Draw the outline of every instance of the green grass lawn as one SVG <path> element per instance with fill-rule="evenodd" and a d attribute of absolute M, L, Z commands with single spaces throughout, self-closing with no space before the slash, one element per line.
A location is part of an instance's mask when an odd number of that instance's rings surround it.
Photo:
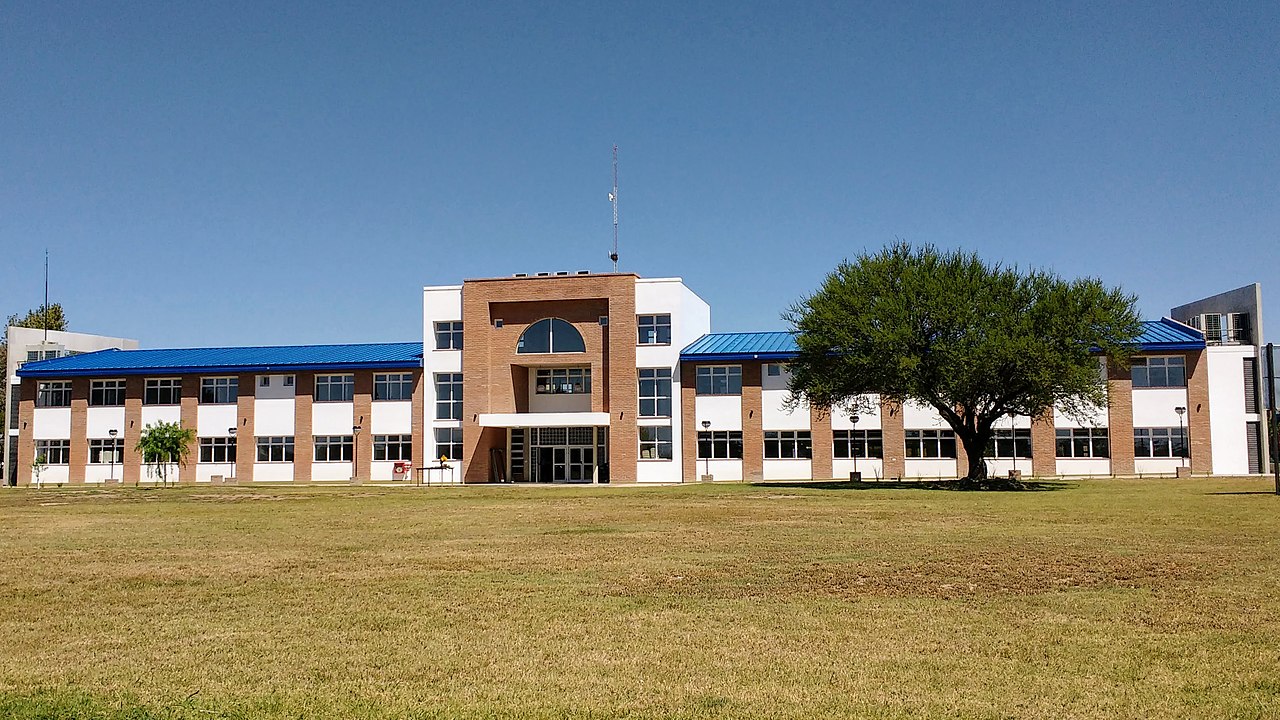
<path fill-rule="evenodd" d="M 605 488 L 487 487 L 427 490 L 271 487 L 0 491 L 0 717 L 170 718 L 457 717 L 705 718 L 782 717 L 968 718 L 1280 717 L 1280 502 L 1266 479 L 1092 480 L 1021 493 L 971 493 L 932 489 L 770 485 Z"/>

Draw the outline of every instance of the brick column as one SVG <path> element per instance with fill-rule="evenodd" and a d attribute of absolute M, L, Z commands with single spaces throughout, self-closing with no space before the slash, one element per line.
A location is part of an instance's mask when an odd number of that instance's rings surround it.
<path fill-rule="evenodd" d="M 412 455 L 411 460 L 415 469 L 413 472 L 416 480 L 418 472 L 417 468 L 423 468 L 430 464 L 425 451 L 425 397 L 424 370 L 420 368 L 413 371 L 414 385 L 412 399 L 411 421 Z"/>
<path fill-rule="evenodd" d="M 810 424 L 812 443 L 811 477 L 815 479 L 827 479 L 833 477 L 833 439 L 831 413 L 829 409 L 817 408 L 810 406 Z"/>
<path fill-rule="evenodd" d="M 137 484 L 141 478 L 142 466 L 141 457 L 136 448 L 142 431 L 142 404 L 146 379 L 139 376 L 126 377 L 125 420 L 122 431 L 123 445 L 121 468 L 121 484 L 133 483 Z"/>
<path fill-rule="evenodd" d="M 1135 471 L 1132 402 L 1132 377 L 1127 371 L 1109 364 L 1107 371 L 1108 377 L 1108 428 L 1111 457 L 1110 466 L 1113 475 L 1132 475 Z"/>
<path fill-rule="evenodd" d="M 747 362 L 742 365 L 741 422 L 743 442 L 742 476 L 745 481 L 763 480 L 763 434 L 762 411 L 762 364 L 758 362 Z"/>
<path fill-rule="evenodd" d="M 697 461 L 697 434 L 700 429 L 696 420 L 696 367 L 690 363 L 681 363 L 679 371 L 681 384 L 679 402 L 682 432 L 680 437 L 682 460 L 682 482 L 694 482 L 698 480 Z"/>
<path fill-rule="evenodd" d="M 88 377 L 72 378 L 69 469 L 68 484 L 84 484 L 86 477 L 86 469 L 88 462 L 87 415 L 90 381 Z"/>
<path fill-rule="evenodd" d="M 257 378 L 255 374 L 247 373 L 238 375 L 237 424 L 235 482 L 252 482 L 253 478 L 254 463 L 256 456 L 256 441 L 254 424 Z"/>
<path fill-rule="evenodd" d="M 354 471 L 356 478 L 369 482 L 371 476 L 371 465 L 373 449 L 372 414 L 373 371 L 360 371 L 355 373 L 355 384 L 353 409 L 354 425 L 361 425 L 361 431 L 355 442 L 356 463 Z M 308 434 L 308 451 L 307 462 L 311 461 L 311 440 Z M 310 414 L 308 413 L 307 433 L 311 432 Z M 297 463 L 297 447 L 295 443 L 295 478 Z M 295 433 L 300 432 L 295 426 Z"/>
<path fill-rule="evenodd" d="M 885 479 L 900 478 L 905 474 L 905 431 L 902 406 L 881 399 L 881 421 L 883 448 L 882 472 Z"/>
<path fill-rule="evenodd" d="M 294 419 L 294 458 L 292 466 L 292 476 L 295 483 L 309 483 L 312 476 L 312 464 L 314 459 L 313 406 L 315 383 L 315 373 L 299 372 L 295 374 Z M 358 389 L 360 374 L 356 373 L 356 385 Z M 368 428 L 362 428 L 362 435 Z"/>
<path fill-rule="evenodd" d="M 1031 425 L 1032 465 L 1032 475 L 1036 477 L 1057 476 L 1056 443 L 1056 431 L 1053 407 L 1049 409 L 1033 419 Z"/>
<path fill-rule="evenodd" d="M 17 450 L 16 483 L 20 485 L 29 485 L 33 481 L 31 469 L 31 465 L 34 459 L 34 404 L 38 381 L 33 378 L 28 378 L 16 387 L 20 394 L 19 409 L 19 440 Z M 10 386 L 10 391 L 16 389 Z"/>
<path fill-rule="evenodd" d="M 633 482 L 637 479 L 638 455 L 638 385 L 635 312 L 635 292 L 633 283 L 627 292 L 609 295 L 607 313 L 612 321 L 603 329 L 602 362 L 606 367 L 608 377 L 606 404 L 610 417 L 609 468 L 610 482 Z M 505 435 L 501 441 L 505 444 Z"/>
<path fill-rule="evenodd" d="M 189 428 L 195 433 L 190 447 L 186 465 L 179 465 L 177 483 L 195 483 L 199 448 L 198 431 L 198 409 L 200 389 L 200 376 L 182 376 L 181 381 L 180 418 L 179 424 L 183 428 Z"/>
<path fill-rule="evenodd" d="M 1191 470 L 1197 474 L 1212 474 L 1212 443 L 1210 419 L 1207 352 L 1202 350 L 1187 353 L 1185 362 L 1187 374 L 1187 427 Z"/>

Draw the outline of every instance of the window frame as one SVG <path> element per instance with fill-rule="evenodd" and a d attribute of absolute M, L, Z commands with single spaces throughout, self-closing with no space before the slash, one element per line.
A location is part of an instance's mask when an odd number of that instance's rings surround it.
<path fill-rule="evenodd" d="M 386 434 L 386 435 L 373 435 L 373 461 L 383 461 L 412 462 L 412 448 L 413 434 Z"/>
<path fill-rule="evenodd" d="M 535 395 L 591 395 L 591 367 L 549 367 L 535 369 Z"/>
<path fill-rule="evenodd" d="M 516 348 L 516 354 L 581 354 L 586 352 L 586 345 L 584 336 L 573 324 L 561 318 L 551 317 L 540 319 L 531 324 L 522 332 L 517 341 Z M 539 329 L 545 322 L 547 329 L 547 349 L 526 349 L 526 339 L 531 340 L 539 339 L 529 335 Z M 577 339 L 561 340 L 570 344 L 571 348 L 557 347 L 557 327 L 565 337 Z"/>
<path fill-rule="evenodd" d="M 883 431 L 879 429 L 833 429 L 833 459 L 883 459 Z M 860 446 L 862 454 L 855 454 Z M 841 448 L 845 454 L 840 454 Z M 871 454 L 874 446 L 875 453 Z"/>
<path fill-rule="evenodd" d="M 1089 428 L 1055 428 L 1055 457 L 1061 459 L 1081 459 L 1110 458 L 1109 427 L 1091 427 Z M 1062 453 L 1064 447 L 1068 450 L 1069 454 Z M 1101 443 L 1101 454 L 1099 454 L 1099 447 Z"/>
<path fill-rule="evenodd" d="M 89 438 L 87 465 L 101 465 L 122 464 L 124 444 L 123 438 L 119 437 L 109 438 Z M 114 462 L 109 456 L 107 460 L 102 459 L 106 453 L 114 453 Z"/>
<path fill-rule="evenodd" d="M 164 377 L 160 378 L 146 378 L 144 382 L 143 406 L 171 406 L 180 404 L 182 396 L 182 381 L 180 377 Z M 168 398 L 167 402 L 161 400 Z"/>
<path fill-rule="evenodd" d="M 637 314 L 637 346 L 671 346 L 671 315 L 667 313 L 658 313 L 654 314 Z"/>
<path fill-rule="evenodd" d="M 649 418 L 672 418 L 673 406 L 673 373 L 671 368 L 639 368 L 637 372 L 638 390 L 638 417 Z M 665 394 L 662 393 L 665 386 Z"/>
<path fill-rule="evenodd" d="M 993 428 L 993 435 L 984 451 L 984 459 L 1016 460 L 1021 459 L 1031 459 L 1033 451 L 1030 428 L 1016 428 Z M 1020 449 L 1025 449 L 1025 454 L 1018 454 Z"/>
<path fill-rule="evenodd" d="M 125 405 L 126 395 L 126 380 L 121 378 L 115 379 L 90 379 L 89 407 L 117 407 Z M 112 399 L 116 402 L 107 402 Z"/>
<path fill-rule="evenodd" d="M 1188 434 L 1185 428 L 1174 427 L 1134 427 L 1134 457 L 1146 459 L 1185 459 L 1189 457 Z M 1156 454 L 1157 445 L 1167 443 L 1168 454 Z"/>
<path fill-rule="evenodd" d="M 271 464 L 293 463 L 295 456 L 294 452 L 295 436 L 256 436 L 256 446 L 255 463 Z M 272 458 L 275 454 L 279 454 L 280 458 Z M 264 450 L 267 456 L 264 460 Z"/>
<path fill-rule="evenodd" d="M 1151 388 L 1187 388 L 1186 363 L 1186 356 L 1176 355 L 1154 355 L 1135 358 L 1131 360 L 1130 375 L 1132 387 L 1136 389 Z M 1172 382 L 1172 372 L 1175 368 L 1180 376 L 1180 382 Z M 1164 379 L 1158 382 L 1151 378 L 1155 370 Z"/>
<path fill-rule="evenodd" d="M 456 321 L 435 321 L 433 327 L 435 335 L 435 350 L 463 350 L 463 323 L 460 319 Z"/>
<path fill-rule="evenodd" d="M 698 431 L 696 444 L 697 450 L 696 460 L 743 460 L 742 430 L 727 431 L 721 430 L 711 430 L 709 431 Z M 708 447 L 712 453 L 708 455 L 703 453 Z"/>
<path fill-rule="evenodd" d="M 199 437 L 197 464 L 234 464 L 236 460 L 236 436 L 212 436 L 208 437 Z M 223 459 L 218 459 L 219 455 Z"/>
<path fill-rule="evenodd" d="M 314 378 L 314 387 L 313 402 L 321 403 L 340 402 L 353 402 L 354 398 L 355 377 L 353 373 L 339 373 L 337 374 L 317 374 Z M 339 396 L 335 397 L 335 388 Z M 321 392 L 323 386 L 325 392 Z"/>
<path fill-rule="evenodd" d="M 35 407 L 40 408 L 67 408 L 71 407 L 72 391 L 72 380 L 52 380 L 50 381 L 37 381 L 37 389 Z"/>
<path fill-rule="evenodd" d="M 911 460 L 955 460 L 957 454 L 954 430 L 937 428 L 917 428 L 904 430 L 904 459 Z M 927 454 L 927 449 L 931 447 L 934 455 Z M 944 454 L 948 446 L 950 450 L 950 455 Z M 917 454 L 912 454 L 913 445 Z"/>
<path fill-rule="evenodd" d="M 36 439 L 35 444 L 35 452 L 32 459 L 44 457 L 46 466 L 62 466 L 70 464 L 70 439 Z"/>
<path fill-rule="evenodd" d="M 699 396 L 742 396 L 742 365 L 698 365 L 695 369 L 695 393 Z M 719 383 L 723 384 L 721 388 L 717 389 Z M 717 376 L 724 376 L 719 381 Z"/>
<path fill-rule="evenodd" d="M 410 372 L 400 373 L 378 373 L 374 375 L 373 394 L 372 401 L 377 402 L 411 401 L 413 397 L 414 387 L 414 373 Z M 393 398 L 392 395 L 400 395 Z"/>
<path fill-rule="evenodd" d="M 768 430 L 763 432 L 764 460 L 812 460 L 812 430 Z"/>
<path fill-rule="evenodd" d="M 461 420 L 462 416 L 464 385 L 462 373 L 449 373 L 435 373 L 433 377 L 435 392 L 435 420 Z M 444 399 L 442 390 L 445 386 L 449 388 L 449 397 Z M 449 408 L 445 415 L 441 414 L 443 408 Z"/>
<path fill-rule="evenodd" d="M 462 428 L 458 427 L 436 427 L 433 434 L 436 448 L 434 460 L 438 461 L 443 448 L 448 448 L 444 454 L 449 456 L 447 462 L 459 462 L 464 451 Z M 446 433 L 447 441 L 441 441 L 442 433 Z M 457 449 L 457 458 L 452 452 Z"/>
<path fill-rule="evenodd" d="M 219 405 L 236 404 L 238 400 L 238 386 L 239 380 L 238 376 L 211 376 L 201 377 L 198 403 L 204 405 Z"/>
<path fill-rule="evenodd" d="M 354 458 L 354 435 L 319 435 L 313 437 L 313 463 L 337 463 L 352 462 Z"/>
<path fill-rule="evenodd" d="M 673 460 L 674 446 L 672 435 L 672 427 L 668 425 L 639 425 L 638 430 L 639 452 L 638 458 L 640 462 L 667 462 Z M 646 457 L 646 452 L 652 453 Z"/>

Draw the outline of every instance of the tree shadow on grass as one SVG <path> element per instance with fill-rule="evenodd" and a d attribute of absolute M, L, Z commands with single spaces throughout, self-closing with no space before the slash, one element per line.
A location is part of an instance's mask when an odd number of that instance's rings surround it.
<path fill-rule="evenodd" d="M 1213 492 L 1207 492 L 1206 495 L 1225 495 L 1229 496 L 1238 495 L 1276 495 L 1275 491 L 1217 491 Z"/>
<path fill-rule="evenodd" d="M 954 480 L 932 480 L 910 481 L 891 480 L 858 482 L 845 480 L 808 480 L 804 481 L 770 481 L 749 483 L 752 487 L 765 488 L 793 488 L 840 491 L 875 490 L 961 491 L 972 492 L 1046 492 L 1070 489 L 1078 486 L 1072 483 L 1057 481 L 1023 481 L 1017 485 L 1003 485 L 987 487 L 977 487 Z"/>

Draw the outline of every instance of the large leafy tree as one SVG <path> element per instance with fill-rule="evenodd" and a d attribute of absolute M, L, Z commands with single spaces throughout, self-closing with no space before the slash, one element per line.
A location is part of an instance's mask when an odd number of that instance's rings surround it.
<path fill-rule="evenodd" d="M 975 254 L 898 244 L 874 254 L 863 254 L 838 266 L 815 293 L 799 301 L 786 315 L 796 331 L 800 355 L 791 365 L 793 397 L 816 406 L 858 408 L 873 394 L 895 403 L 914 401 L 934 408 L 954 431 L 969 457 L 966 481 L 973 486 L 987 484 L 987 470 L 983 457 L 997 420 L 1010 415 L 1038 416 L 1055 407 L 1077 417 L 1106 402 L 1106 384 L 1101 369 L 1103 357 L 1123 365 L 1141 329 L 1134 297 L 1094 279 L 1065 280 L 1051 273 L 986 263 Z"/>
<path fill-rule="evenodd" d="M 158 476 L 162 484 L 167 486 L 169 466 L 174 464 L 184 467 L 187 463 L 191 449 L 196 437 L 193 429 L 181 427 L 180 423 L 162 422 L 147 424 L 140 436 L 136 448 L 153 476 Z"/>
<path fill-rule="evenodd" d="M 42 305 L 23 314 L 15 314 L 8 317 L 3 330 L 3 339 L 0 339 L 0 427 L 4 426 L 5 414 L 8 408 L 6 400 L 8 376 L 2 370 L 7 367 L 8 339 L 8 327 L 19 327 L 63 331 L 67 330 L 68 325 L 62 306 L 56 302 L 46 306 Z"/>

